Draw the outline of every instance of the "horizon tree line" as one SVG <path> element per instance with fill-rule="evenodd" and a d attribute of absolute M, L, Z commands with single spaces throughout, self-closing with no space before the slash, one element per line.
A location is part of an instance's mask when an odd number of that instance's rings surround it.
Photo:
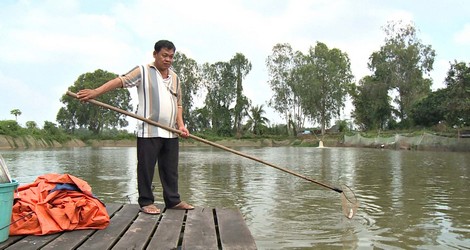
<path fill-rule="evenodd" d="M 386 35 L 383 45 L 369 57 L 368 68 L 372 72 L 355 83 L 347 53 L 318 41 L 306 52 L 296 51 L 287 43 L 273 45 L 272 54 L 265 60 L 269 75 L 268 83 L 274 96 L 265 104 L 272 108 L 283 117 L 285 124 L 269 127 L 269 120 L 265 116 L 265 105 L 253 106 L 251 100 L 243 94 L 243 81 L 252 69 L 252 63 L 241 53 L 236 53 L 230 60 L 200 64 L 179 51 L 175 54 L 173 67 L 182 81 L 184 116 L 188 127 L 192 132 L 211 133 L 220 136 L 234 136 L 239 138 L 247 134 L 257 135 L 274 134 L 296 135 L 299 130 L 304 128 L 306 121 L 316 122 L 323 136 L 332 122 L 340 122 L 340 113 L 345 107 L 345 100 L 350 95 L 354 108 L 352 115 L 355 124 L 362 130 L 406 129 L 416 127 L 430 127 L 445 123 L 450 127 L 461 127 L 468 126 L 470 121 L 470 64 L 455 61 L 451 63 L 445 82 L 446 88 L 431 92 L 432 81 L 430 77 L 436 53 L 431 45 L 424 45 L 417 35 L 418 31 L 412 24 L 405 25 L 401 22 L 389 22 L 383 29 Z M 104 128 L 121 128 L 129 125 L 123 115 L 88 104 L 83 104 L 65 95 L 60 99 L 64 105 L 57 114 L 57 121 L 60 127 L 72 133 L 75 129 L 86 128 L 98 135 Z M 69 89 L 74 92 L 84 88 L 95 88 L 118 75 L 99 69 L 94 72 L 80 75 Z M 128 111 L 133 111 L 128 90 L 120 89 L 101 96 L 99 100 Z M 203 97 L 203 107 L 194 107 L 195 97 Z M 14 114 L 16 119 L 22 112 L 16 108 Z"/>

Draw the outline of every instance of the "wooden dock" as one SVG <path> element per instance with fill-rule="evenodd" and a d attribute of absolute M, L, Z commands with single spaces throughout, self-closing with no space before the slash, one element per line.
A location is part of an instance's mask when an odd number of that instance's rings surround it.
<path fill-rule="evenodd" d="M 222 249 L 226 250 L 235 249 L 239 250 L 246 249 L 257 249 L 255 242 L 239 210 L 223 208 L 203 208 L 197 207 L 193 210 L 180 210 L 162 209 L 162 215 L 150 215 L 140 212 L 137 204 L 107 204 L 107 211 L 111 218 L 109 226 L 102 230 L 77 230 L 42 236 L 10 236 L 7 241 L 0 243 L 0 249 L 94 249 L 192 249 Z"/>

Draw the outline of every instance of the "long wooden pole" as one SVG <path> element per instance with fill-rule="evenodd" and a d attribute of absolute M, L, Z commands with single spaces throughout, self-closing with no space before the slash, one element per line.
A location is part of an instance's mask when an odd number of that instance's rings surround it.
<path fill-rule="evenodd" d="M 295 172 L 288 169 L 283 168 L 250 155 L 245 154 L 241 152 L 224 146 L 204 139 L 193 135 L 190 133 L 188 137 L 195 140 L 212 146 L 235 154 L 255 161 L 274 168 L 290 174 L 319 185 L 337 192 L 342 193 L 344 191 L 336 187 L 331 186 Z M 105 108 L 106 108 L 137 119 L 143 121 L 147 123 L 161 128 L 181 135 L 182 133 L 181 131 L 158 123 L 154 121 L 127 111 L 117 108 L 108 104 L 103 103 L 93 99 L 86 101 Z M 66 94 L 72 97 L 77 98 L 77 94 L 67 90 Z"/>

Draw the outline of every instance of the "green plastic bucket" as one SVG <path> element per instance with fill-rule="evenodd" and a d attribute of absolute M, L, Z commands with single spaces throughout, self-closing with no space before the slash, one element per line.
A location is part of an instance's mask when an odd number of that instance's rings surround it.
<path fill-rule="evenodd" d="M 6 241 L 8 239 L 11 220 L 12 208 L 13 204 L 14 192 L 18 185 L 18 183 L 15 179 L 10 183 L 0 183 L 0 242 Z"/>

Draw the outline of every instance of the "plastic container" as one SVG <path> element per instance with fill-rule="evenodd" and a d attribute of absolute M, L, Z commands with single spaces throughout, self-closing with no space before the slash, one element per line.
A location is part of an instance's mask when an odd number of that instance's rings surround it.
<path fill-rule="evenodd" d="M 13 179 L 11 183 L 0 183 L 0 242 L 4 242 L 8 239 L 11 220 L 13 202 L 14 196 L 14 192 L 18 186 L 18 182 Z"/>

